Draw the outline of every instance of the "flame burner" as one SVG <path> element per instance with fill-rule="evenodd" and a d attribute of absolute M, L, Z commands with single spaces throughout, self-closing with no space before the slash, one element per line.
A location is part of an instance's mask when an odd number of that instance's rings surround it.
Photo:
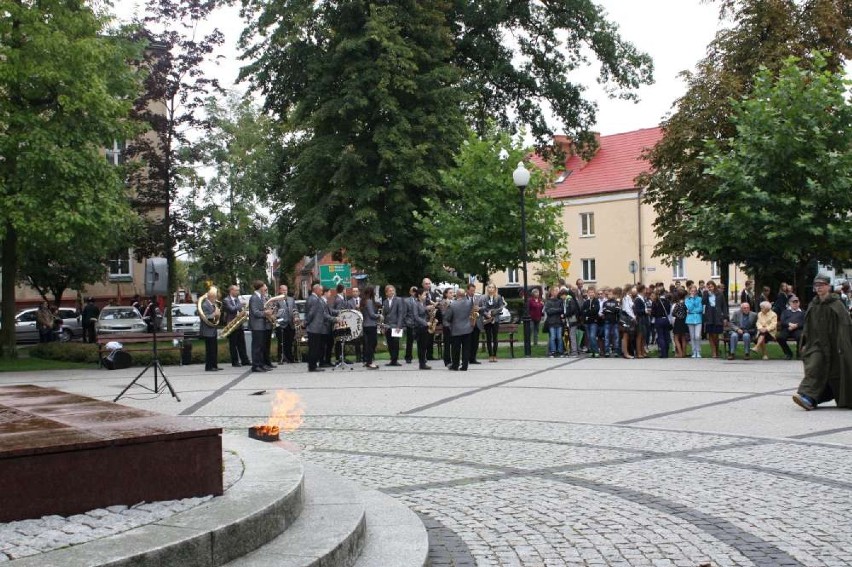
<path fill-rule="evenodd" d="M 248 434 L 249 438 L 267 442 L 280 441 L 280 430 L 278 426 L 262 425 L 256 425 L 258 426 L 253 426 L 248 429 Z"/>

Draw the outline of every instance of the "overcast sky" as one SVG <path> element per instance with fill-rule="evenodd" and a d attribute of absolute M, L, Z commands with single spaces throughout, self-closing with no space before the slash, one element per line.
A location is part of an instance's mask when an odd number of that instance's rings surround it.
<path fill-rule="evenodd" d="M 707 44 L 712 40 L 718 26 L 716 5 L 702 3 L 698 0 L 596 0 L 607 12 L 610 19 L 618 24 L 623 38 L 630 41 L 653 57 L 655 84 L 639 89 L 640 103 L 608 99 L 595 83 L 596 69 L 589 70 L 588 76 L 583 73 L 581 82 L 588 88 L 588 96 L 599 105 L 597 131 L 605 135 L 654 126 L 670 111 L 672 103 L 685 92 L 684 83 L 676 77 L 680 71 L 693 69 L 698 60 L 704 56 Z M 225 58 L 215 72 L 225 86 L 232 86 L 239 69 L 236 42 L 243 25 L 235 8 L 220 9 L 211 22 L 225 33 L 227 40 L 221 51 Z M 132 0 L 116 0 L 116 14 L 122 19 L 130 17 L 134 12 L 138 3 Z"/>

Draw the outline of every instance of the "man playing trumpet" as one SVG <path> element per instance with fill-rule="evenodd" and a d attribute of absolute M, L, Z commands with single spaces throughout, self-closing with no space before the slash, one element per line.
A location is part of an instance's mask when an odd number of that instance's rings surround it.
<path fill-rule="evenodd" d="M 202 315 L 200 318 L 201 325 L 200 334 L 204 339 L 205 343 L 205 371 L 218 371 L 223 369 L 218 367 L 218 347 L 217 338 L 218 330 L 217 328 L 221 313 L 217 304 L 218 290 L 215 286 L 211 286 L 201 304 Z"/>

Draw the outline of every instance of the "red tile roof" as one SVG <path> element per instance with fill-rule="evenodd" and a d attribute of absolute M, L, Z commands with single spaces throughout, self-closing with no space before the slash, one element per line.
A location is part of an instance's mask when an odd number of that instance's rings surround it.
<path fill-rule="evenodd" d="M 575 155 L 568 158 L 565 169 L 572 173 L 562 182 L 556 184 L 546 192 L 548 197 L 556 199 L 603 194 L 635 189 L 635 178 L 640 174 L 649 170 L 649 163 L 641 158 L 642 153 L 656 144 L 662 137 L 662 131 L 658 126 L 629 132 L 599 137 L 599 150 L 587 163 Z M 531 161 L 541 168 L 551 167 L 535 155 Z"/>

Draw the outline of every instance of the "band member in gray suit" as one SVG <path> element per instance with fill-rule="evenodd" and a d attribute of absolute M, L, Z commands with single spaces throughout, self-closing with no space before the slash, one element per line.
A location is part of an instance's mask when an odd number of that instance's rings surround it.
<path fill-rule="evenodd" d="M 223 369 L 218 367 L 218 359 L 217 328 L 213 323 L 218 322 L 220 315 L 220 311 L 216 303 L 218 295 L 218 289 L 214 286 L 208 290 L 205 299 L 202 300 L 201 307 L 204 317 L 200 318 L 201 327 L 200 334 L 204 339 L 205 343 L 205 371 L 218 371 Z"/>
<path fill-rule="evenodd" d="M 428 322 L 426 308 L 426 303 L 430 294 L 426 291 L 419 291 L 419 297 L 410 305 L 410 317 L 414 324 L 414 332 L 417 342 L 419 365 L 420 370 L 431 370 L 431 368 L 427 363 L 427 338 L 429 334 L 427 331 Z"/>
<path fill-rule="evenodd" d="M 394 330 L 401 330 L 404 325 L 404 317 L 406 309 L 403 300 L 397 297 L 394 285 L 387 285 L 385 288 L 385 298 L 382 303 L 384 322 L 387 327 L 386 338 L 389 353 L 391 361 L 386 366 L 402 366 L 398 361 L 400 338 L 392 336 Z"/>
<path fill-rule="evenodd" d="M 427 307 L 431 305 L 436 305 L 440 303 L 442 298 L 441 293 L 433 288 L 431 280 L 428 278 L 423 278 L 421 285 L 421 289 L 427 293 L 427 299 L 425 303 Z M 434 360 L 434 335 L 427 333 L 426 342 L 427 356 L 427 360 Z M 441 315 L 439 311 L 437 315 L 439 324 L 441 321 Z"/>
<path fill-rule="evenodd" d="M 295 300 L 288 295 L 285 299 L 279 300 L 276 305 L 277 311 L 276 320 L 277 358 L 279 365 L 285 362 L 290 363 L 294 363 L 293 352 L 293 342 L 295 335 L 295 329 L 294 312 L 296 308 Z M 287 295 L 288 289 L 287 285 L 280 285 L 279 290 L 277 295 Z"/>
<path fill-rule="evenodd" d="M 419 295 L 419 290 L 415 285 L 409 288 L 409 295 L 404 302 L 406 310 L 403 319 L 405 326 L 406 343 L 405 350 L 405 360 L 408 365 L 413 361 L 413 345 L 418 340 L 417 332 L 417 328 L 413 312 L 416 308 L 416 304 L 420 302 Z"/>
<path fill-rule="evenodd" d="M 470 318 L 474 303 L 473 297 L 466 294 L 459 297 L 446 308 L 444 314 L 444 325 L 449 326 L 452 336 L 451 340 L 452 346 L 450 370 L 461 371 L 467 371 L 471 347 L 470 340 L 473 327 Z"/>
<path fill-rule="evenodd" d="M 266 315 L 272 313 L 272 309 L 264 309 L 265 299 L 268 289 L 266 284 L 258 280 L 253 283 L 254 291 L 249 302 L 249 325 L 252 335 L 252 372 L 265 372 L 273 369 L 266 359 L 267 353 L 267 337 L 271 332 L 272 326 Z"/>
<path fill-rule="evenodd" d="M 364 319 L 363 325 L 364 341 L 364 366 L 369 369 L 378 369 L 378 366 L 374 364 L 374 356 L 377 344 L 378 306 L 375 301 L 375 290 L 373 286 L 369 286 L 365 289 L 363 299 L 359 301 L 359 307 Z"/>
<path fill-rule="evenodd" d="M 359 288 L 354 287 L 350 289 L 351 295 L 346 301 L 344 308 L 359 311 L 361 310 L 361 300 Z M 354 350 L 356 362 L 362 362 L 362 345 L 364 341 L 364 337 L 363 335 L 352 341 L 351 340 Z M 364 322 L 366 326 L 366 317 Z"/>
<path fill-rule="evenodd" d="M 312 372 L 318 371 L 322 371 L 319 366 L 323 351 L 324 344 L 323 331 L 322 327 L 325 319 L 324 315 L 325 309 L 321 294 L 322 294 L 322 286 L 316 282 L 312 287 L 312 292 L 306 302 L 306 311 L 305 315 L 307 338 L 308 336 L 308 353 L 307 358 L 308 370 Z"/>
<path fill-rule="evenodd" d="M 475 292 L 476 288 L 476 284 L 467 284 L 467 298 L 472 304 L 480 307 L 480 314 L 476 323 L 472 327 L 470 338 L 469 364 L 481 364 L 477 359 L 477 353 L 480 341 L 480 326 L 482 323 L 481 296 L 477 296 Z"/>
<path fill-rule="evenodd" d="M 230 358 L 234 367 L 238 367 L 251 364 L 246 352 L 245 335 L 242 329 L 237 329 L 228 336 L 230 354 Z M 223 323 L 227 325 L 231 321 L 242 311 L 244 305 L 239 296 L 239 288 L 235 285 L 231 285 L 229 289 L 229 294 L 223 301 Z"/>

